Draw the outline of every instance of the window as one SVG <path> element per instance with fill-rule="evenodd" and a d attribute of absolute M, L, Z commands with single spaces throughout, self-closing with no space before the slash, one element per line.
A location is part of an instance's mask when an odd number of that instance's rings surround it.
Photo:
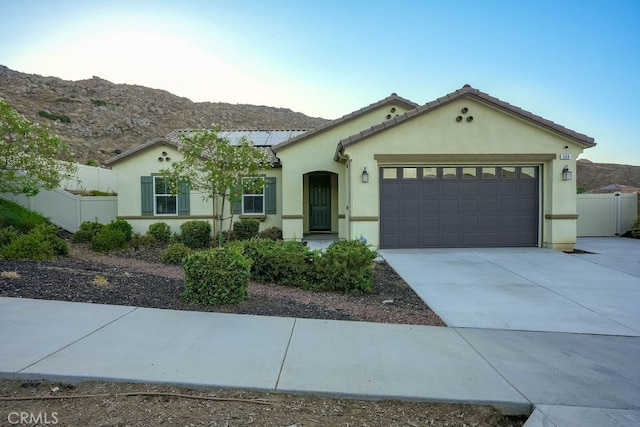
<path fill-rule="evenodd" d="M 403 168 L 403 178 L 406 179 L 413 179 L 417 178 L 417 168 L 413 167 L 407 167 Z"/>
<path fill-rule="evenodd" d="M 250 177 L 248 178 L 242 178 L 242 187 L 243 191 L 242 200 L 242 214 L 265 214 L 264 203 L 264 191 L 265 185 L 262 185 L 263 183 L 262 179 Z"/>
<path fill-rule="evenodd" d="M 172 195 L 167 183 L 166 178 L 158 176 L 153 177 L 154 183 L 153 190 L 154 188 L 154 215 L 177 215 L 177 195 Z"/>
<path fill-rule="evenodd" d="M 435 167 L 424 167 L 423 170 L 423 176 L 422 174 L 423 179 L 437 179 L 437 168 Z"/>
<path fill-rule="evenodd" d="M 462 178 L 465 179 L 476 179 L 477 170 L 474 168 L 467 167 L 462 169 Z"/>
<path fill-rule="evenodd" d="M 397 179 L 397 169 L 395 168 L 383 168 L 383 179 Z"/>
<path fill-rule="evenodd" d="M 442 168 L 443 172 L 442 175 L 443 179 L 457 179 L 458 175 L 458 173 L 457 168 L 453 167 L 444 167 L 446 168 Z"/>

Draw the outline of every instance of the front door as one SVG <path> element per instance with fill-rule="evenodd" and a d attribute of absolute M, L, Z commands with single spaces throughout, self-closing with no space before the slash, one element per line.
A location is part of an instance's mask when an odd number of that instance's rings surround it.
<path fill-rule="evenodd" d="M 331 226 L 330 192 L 331 180 L 330 175 L 309 175 L 309 221 L 310 231 L 331 231 Z"/>

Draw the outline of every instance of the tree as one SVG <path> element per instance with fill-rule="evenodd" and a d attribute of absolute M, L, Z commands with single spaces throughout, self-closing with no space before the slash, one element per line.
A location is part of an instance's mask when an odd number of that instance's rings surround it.
<path fill-rule="evenodd" d="M 75 164 L 68 162 L 72 160 L 68 147 L 60 141 L 59 137 L 52 134 L 48 126 L 30 122 L 11 107 L 4 99 L 0 98 L 0 193 L 6 192 L 34 196 L 42 189 L 50 190 L 58 186 L 61 180 L 73 177 L 77 169 Z"/>
<path fill-rule="evenodd" d="M 213 126 L 211 130 L 199 130 L 182 135 L 178 148 L 183 156 L 182 160 L 173 162 L 170 168 L 161 171 L 167 180 L 173 193 L 177 193 L 178 181 L 185 181 L 191 190 L 203 193 L 203 200 L 213 200 L 213 217 L 218 219 L 218 227 L 214 221 L 213 234 L 221 239 L 219 235 L 224 219 L 230 219 L 229 231 L 233 221 L 233 210 L 228 218 L 223 217 L 226 202 L 232 203 L 240 200 L 244 190 L 261 191 L 266 181 L 257 175 L 269 161 L 265 152 L 259 148 L 254 147 L 252 142 L 243 137 L 234 145 L 228 139 L 218 136 L 221 129 L 217 126 Z M 255 178 L 241 183 L 241 177 L 253 177 Z"/>

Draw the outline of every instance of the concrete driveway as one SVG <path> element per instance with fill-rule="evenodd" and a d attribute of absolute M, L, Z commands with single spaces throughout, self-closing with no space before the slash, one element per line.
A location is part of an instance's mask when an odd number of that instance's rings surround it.
<path fill-rule="evenodd" d="M 567 254 L 549 249 L 535 248 L 428 249 L 409 249 L 379 250 L 380 254 L 434 311 L 451 327 L 498 329 L 631 336 L 640 336 L 640 240 L 613 238 L 609 239 L 580 239 L 576 247 L 596 254 Z"/>

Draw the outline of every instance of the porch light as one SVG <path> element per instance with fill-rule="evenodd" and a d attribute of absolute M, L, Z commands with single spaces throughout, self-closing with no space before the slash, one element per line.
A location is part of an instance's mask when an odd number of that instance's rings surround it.
<path fill-rule="evenodd" d="M 363 183 L 367 183 L 369 180 L 369 175 L 366 169 L 366 167 L 365 166 L 362 172 L 362 181 Z"/>
<path fill-rule="evenodd" d="M 572 172 L 566 164 L 562 171 L 562 177 L 563 181 L 568 181 L 572 180 Z"/>

